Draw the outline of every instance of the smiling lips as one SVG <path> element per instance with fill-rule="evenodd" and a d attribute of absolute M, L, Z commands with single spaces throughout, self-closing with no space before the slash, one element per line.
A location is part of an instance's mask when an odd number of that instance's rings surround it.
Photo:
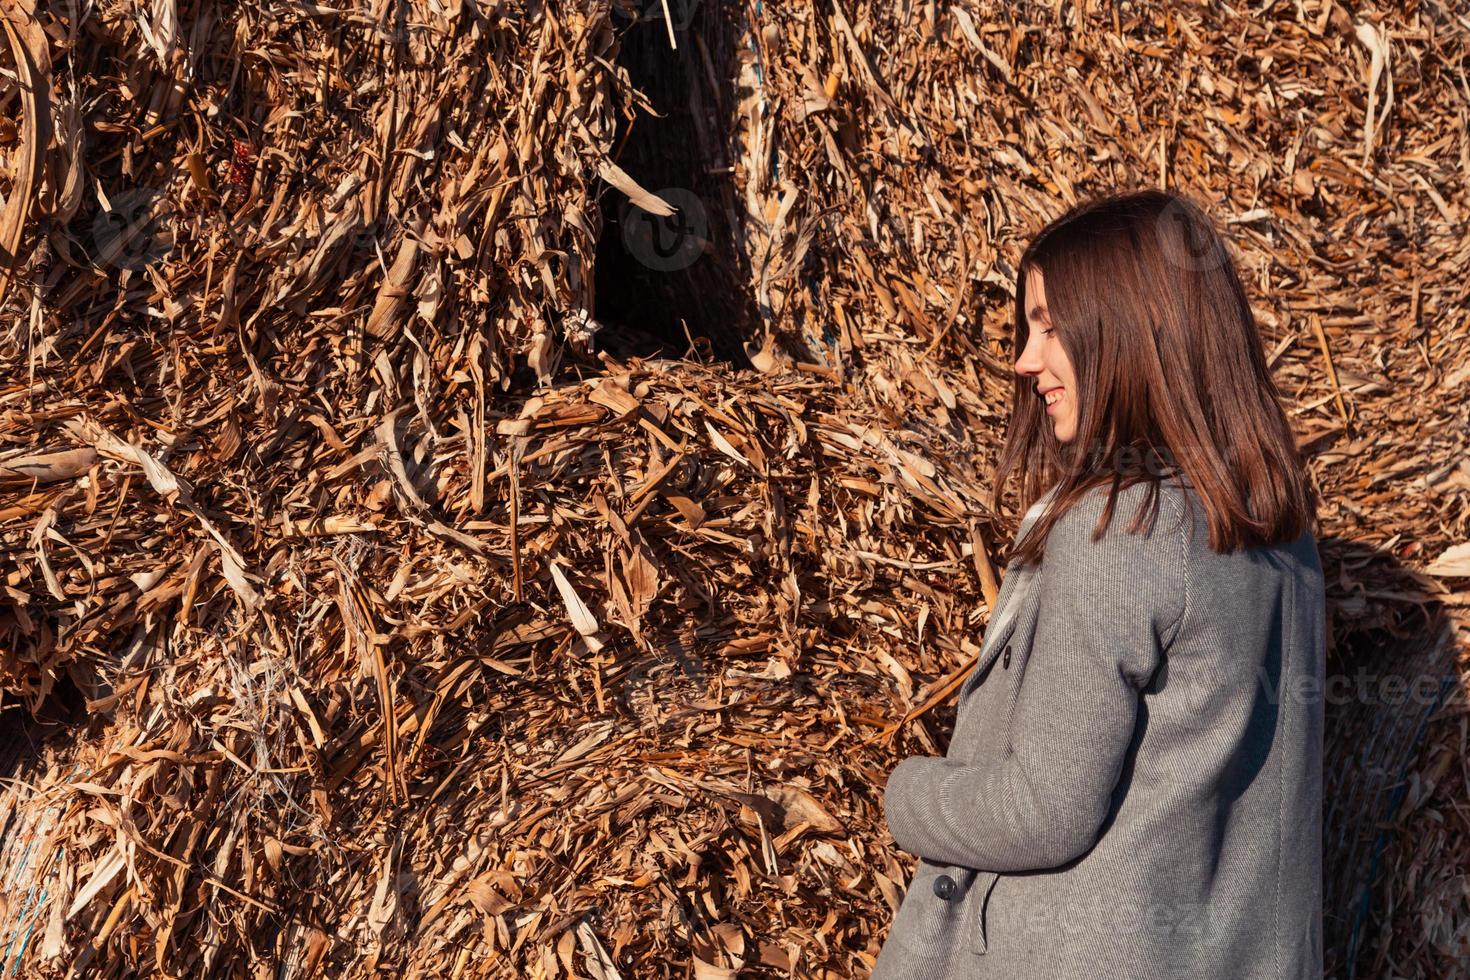
<path fill-rule="evenodd" d="M 1044 398 L 1048 411 L 1060 401 L 1064 390 L 1061 386 L 1037 392 Z"/>

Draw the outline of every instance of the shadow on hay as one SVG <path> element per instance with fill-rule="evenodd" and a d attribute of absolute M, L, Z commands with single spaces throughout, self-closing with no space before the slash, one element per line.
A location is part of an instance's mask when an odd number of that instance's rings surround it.
<path fill-rule="evenodd" d="M 1445 723 L 1435 718 L 1441 707 L 1453 702 L 1457 679 L 1454 625 L 1441 603 L 1391 599 L 1382 607 L 1385 626 L 1348 632 L 1330 630 L 1337 643 L 1328 652 L 1329 695 L 1325 707 L 1324 814 L 1324 976 L 1344 980 L 1379 975 L 1367 956 L 1369 938 L 1386 926 L 1382 877 L 1384 853 L 1399 840 L 1403 827 L 1395 820 L 1409 787 L 1408 774 L 1419 767 L 1433 727 Z M 1338 537 L 1319 541 L 1329 594 L 1329 616 L 1343 617 L 1344 609 L 1372 601 L 1370 596 L 1341 591 L 1349 581 L 1403 582 L 1405 592 L 1417 589 L 1395 557 Z M 1339 694 L 1332 694 L 1334 677 Z"/>

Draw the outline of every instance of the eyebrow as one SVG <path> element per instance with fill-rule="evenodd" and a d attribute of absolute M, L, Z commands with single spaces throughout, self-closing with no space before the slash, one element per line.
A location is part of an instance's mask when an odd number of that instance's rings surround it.
<path fill-rule="evenodd" d="M 1045 306 L 1039 305 L 1032 307 L 1029 314 L 1032 318 L 1037 319 L 1044 317 L 1049 318 L 1049 313 Z"/>

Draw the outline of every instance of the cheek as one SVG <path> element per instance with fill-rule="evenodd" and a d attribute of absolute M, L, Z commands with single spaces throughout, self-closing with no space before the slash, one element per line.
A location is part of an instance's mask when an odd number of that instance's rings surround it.
<path fill-rule="evenodd" d="M 1075 376 L 1071 363 L 1059 346 L 1053 353 L 1053 372 L 1062 380 L 1069 390 L 1073 389 Z"/>

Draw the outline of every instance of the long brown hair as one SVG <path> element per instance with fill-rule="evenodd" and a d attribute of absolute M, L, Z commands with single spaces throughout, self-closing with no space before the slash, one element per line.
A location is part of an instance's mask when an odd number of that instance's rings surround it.
<path fill-rule="evenodd" d="M 1108 485 L 1108 497 L 1094 540 L 1108 527 L 1120 489 L 1143 481 L 1151 484 L 1131 530 L 1155 519 L 1161 482 L 1187 480 L 1198 493 L 1208 519 L 1210 547 L 1217 552 L 1293 540 L 1316 525 L 1316 504 L 1297 444 L 1266 362 L 1257 326 L 1233 258 L 1210 218 L 1195 201 L 1177 192 L 1144 190 L 1109 195 L 1082 202 L 1046 225 L 1025 249 L 1018 267 L 1014 321 L 1014 352 L 1024 350 L 1028 336 L 1026 281 L 1033 268 L 1042 272 L 1051 320 L 1076 375 L 1078 416 L 1075 436 L 1067 444 L 1056 441 L 1031 379 L 1017 374 L 1008 433 L 997 467 L 993 504 L 997 510 L 1010 472 L 1021 469 L 1020 500 L 1024 511 L 1049 489 L 1057 490 L 1013 555 L 1029 564 L 1040 561 L 1049 529 L 1062 514 L 1094 487 Z"/>

